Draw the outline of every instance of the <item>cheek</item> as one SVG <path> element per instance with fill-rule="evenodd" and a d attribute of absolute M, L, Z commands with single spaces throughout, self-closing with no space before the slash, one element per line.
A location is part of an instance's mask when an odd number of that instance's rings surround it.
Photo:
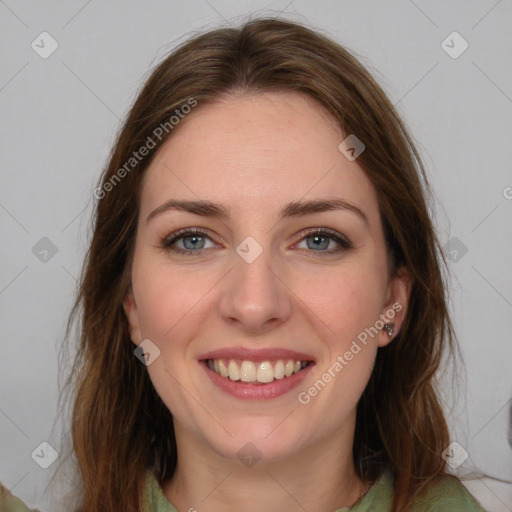
<path fill-rule="evenodd" d="M 141 326 L 142 336 L 153 339 L 158 343 L 165 345 L 165 340 L 171 338 L 176 339 L 176 332 L 180 331 L 185 324 L 190 325 L 191 320 L 200 309 L 200 303 L 209 288 L 209 281 L 201 278 L 197 273 L 192 272 L 188 269 L 182 269 L 163 264 L 147 263 L 141 261 L 138 270 L 134 269 L 132 276 Z"/>
<path fill-rule="evenodd" d="M 344 269 L 330 269 L 323 277 L 318 275 L 314 278 L 302 279 L 298 293 L 302 298 L 307 298 L 305 311 L 310 311 L 310 324 L 316 324 L 316 330 L 322 333 L 322 340 L 326 349 L 318 367 L 319 373 L 317 377 L 326 382 L 328 390 L 319 397 L 318 403 L 330 407 L 333 413 L 345 414 L 349 406 L 354 408 L 371 375 L 376 355 L 379 330 L 374 328 L 381 312 L 384 279 L 377 267 L 362 264 L 347 265 Z"/>
<path fill-rule="evenodd" d="M 371 267 L 353 264 L 339 269 L 330 268 L 306 278 L 298 276 L 294 290 L 301 299 L 318 319 L 329 328 L 328 332 L 332 343 L 344 343 L 350 340 L 366 328 L 374 324 L 379 314 L 382 303 L 383 289 L 383 279 L 379 272 L 373 271 Z"/>
<path fill-rule="evenodd" d="M 205 296 L 210 288 L 214 285 L 214 281 L 191 271 L 160 263 L 152 262 L 146 264 L 141 259 L 138 269 L 134 268 L 132 275 L 134 291 L 136 297 L 142 338 L 149 339 L 157 346 L 160 352 L 155 362 L 147 367 L 150 378 L 157 392 L 170 411 L 182 418 L 193 414 L 194 400 L 190 400 L 190 393 L 194 394 L 190 386 L 190 368 L 195 362 L 191 358 L 188 348 L 197 336 L 204 322 L 205 313 L 204 308 Z M 195 400 L 201 400 L 198 395 Z"/>

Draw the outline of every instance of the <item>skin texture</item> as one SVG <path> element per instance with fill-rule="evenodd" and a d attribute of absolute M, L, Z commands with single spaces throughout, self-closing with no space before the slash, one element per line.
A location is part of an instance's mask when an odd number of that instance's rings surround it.
<path fill-rule="evenodd" d="M 210 105 L 199 105 L 160 150 L 148 170 L 143 188 L 132 271 L 132 288 L 123 303 L 135 345 L 148 338 L 160 349 L 160 356 L 146 368 L 157 391 L 173 415 L 178 449 L 178 465 L 174 477 L 163 486 L 166 497 L 180 510 L 196 509 L 221 510 L 285 510 L 302 506 L 308 510 L 329 511 L 353 504 L 368 488 L 355 475 L 352 454 L 356 406 L 370 376 L 378 348 L 392 341 L 386 332 L 380 330 L 326 386 L 306 404 L 298 403 L 297 394 L 308 389 L 351 345 L 357 336 L 397 303 L 403 307 L 392 320 L 398 332 L 406 310 L 410 281 L 406 273 L 390 278 L 376 192 L 356 160 L 350 162 L 337 148 L 345 136 L 330 116 L 311 99 L 297 93 L 274 93 L 232 95 Z M 300 387 L 272 400 L 239 400 L 214 387 L 197 359 L 208 351 L 228 347 L 293 349 L 310 355 L 315 364 Z M 279 221 L 278 212 L 290 201 L 340 198 L 362 209 L 368 222 L 349 210 L 333 210 Z M 224 205 L 232 211 L 231 219 L 222 220 L 171 210 L 147 220 L 149 213 L 170 199 L 210 200 Z M 160 241 L 178 229 L 200 227 L 208 232 L 208 238 L 199 240 L 197 254 L 184 255 L 159 247 Z M 332 252 L 341 246 L 330 237 L 317 248 L 311 235 L 299 233 L 304 229 L 328 227 L 350 240 L 354 247 Z M 249 235 L 264 249 L 261 255 L 249 265 L 234 250 Z M 249 442 L 256 446 L 262 458 L 252 467 L 245 467 L 236 455 Z M 184 249 L 194 246 L 190 239 L 176 241 L 174 247 Z"/>

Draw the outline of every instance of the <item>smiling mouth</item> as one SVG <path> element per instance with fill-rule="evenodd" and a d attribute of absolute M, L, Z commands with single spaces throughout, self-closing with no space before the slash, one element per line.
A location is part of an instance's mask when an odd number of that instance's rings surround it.
<path fill-rule="evenodd" d="M 252 384 L 268 384 L 278 380 L 285 379 L 301 371 L 314 362 L 310 361 L 293 359 L 282 359 L 263 361 L 257 361 L 230 359 L 206 359 L 205 363 L 209 369 L 224 378 L 241 383 Z"/>

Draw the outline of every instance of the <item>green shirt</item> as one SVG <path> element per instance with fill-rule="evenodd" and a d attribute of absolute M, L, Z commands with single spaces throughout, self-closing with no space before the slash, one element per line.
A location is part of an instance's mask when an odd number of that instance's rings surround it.
<path fill-rule="evenodd" d="M 428 497 L 416 501 L 414 509 L 415 512 L 486 512 L 459 481 L 446 477 L 429 493 Z M 389 512 L 392 498 L 392 480 L 389 473 L 384 473 L 363 497 L 351 507 L 343 507 L 335 512 Z M 162 490 L 157 481 L 152 475 L 148 475 L 146 485 L 145 512 L 178 512 L 165 497 Z M 30 509 L 19 499 L 7 491 L 0 485 L 0 512 L 39 512 L 34 509 Z"/>
<path fill-rule="evenodd" d="M 459 481 L 445 476 L 442 482 L 438 483 L 431 491 L 428 497 L 415 501 L 414 512 L 486 512 Z M 389 473 L 384 473 L 358 502 L 352 506 L 341 508 L 334 512 L 389 512 L 391 507 L 392 493 L 393 495 L 392 479 Z M 158 483 L 152 476 L 148 476 L 147 486 L 146 507 L 145 512 L 178 512 L 164 495 Z"/>

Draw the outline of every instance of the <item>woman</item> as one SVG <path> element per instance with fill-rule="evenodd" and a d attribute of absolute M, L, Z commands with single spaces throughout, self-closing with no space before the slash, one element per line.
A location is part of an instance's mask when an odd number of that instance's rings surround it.
<path fill-rule="evenodd" d="M 444 352 L 455 347 L 441 271 L 442 257 L 424 199 L 429 187 L 417 151 L 389 100 L 362 65 L 338 44 L 302 26 L 277 19 L 255 19 L 239 29 L 222 29 L 201 34 L 179 47 L 154 70 L 129 113 L 95 195 L 98 200 L 94 231 L 73 316 L 81 315 L 81 342 L 72 381 L 75 387 L 72 434 L 80 486 L 79 511 L 292 510 L 472 511 L 483 510 L 457 479 L 445 473 L 449 435 L 436 389 L 435 374 Z"/>

